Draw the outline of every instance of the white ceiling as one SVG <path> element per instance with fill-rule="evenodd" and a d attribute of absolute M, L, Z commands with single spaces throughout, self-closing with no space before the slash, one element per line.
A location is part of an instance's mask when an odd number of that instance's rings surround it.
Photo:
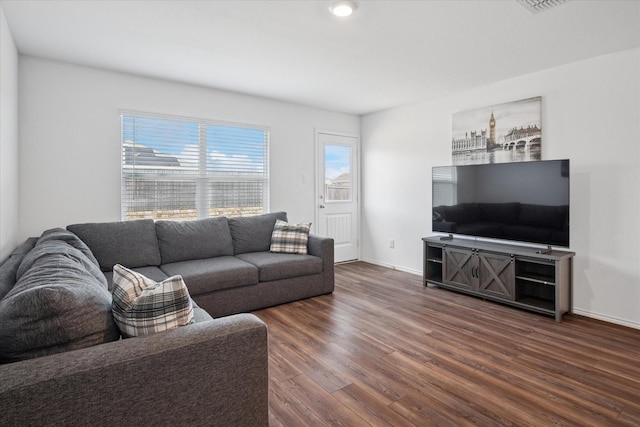
<path fill-rule="evenodd" d="M 589 58 L 640 46 L 640 0 L 573 0 L 546 11 L 532 15 L 514 0 L 420 1 L 382 0 L 360 0 L 357 12 L 350 18 L 335 18 L 328 13 L 329 1 L 246 1 L 120 1 L 0 0 L 19 52 L 23 54 L 245 93 L 349 113 L 363 114 L 427 99 Z"/>

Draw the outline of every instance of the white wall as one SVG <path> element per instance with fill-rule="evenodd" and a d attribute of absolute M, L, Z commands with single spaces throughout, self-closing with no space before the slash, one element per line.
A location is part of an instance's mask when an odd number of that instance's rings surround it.
<path fill-rule="evenodd" d="M 18 211 L 18 192 L 19 188 L 18 169 L 18 59 L 17 50 L 3 11 L 0 6 L 0 262 L 7 257 L 18 243 L 19 220 Z"/>
<path fill-rule="evenodd" d="M 635 49 L 537 73 L 410 106 L 368 115 L 362 118 L 362 186 L 363 190 L 362 255 L 364 260 L 421 273 L 422 237 L 430 234 L 431 166 L 450 163 L 451 113 L 459 111 L 542 95 L 543 159 L 571 158 L 572 174 L 571 243 L 576 255 L 574 267 L 574 310 L 578 313 L 640 328 L 640 110 L 640 50 Z M 226 92 L 77 66 L 20 55 L 19 79 L 20 125 L 20 239 L 39 234 L 45 229 L 77 222 L 119 220 L 120 210 L 120 161 L 119 108 L 207 118 L 270 126 L 272 130 L 271 160 L 272 180 L 271 210 L 287 210 L 292 221 L 312 221 L 314 217 L 314 132 L 315 128 L 358 134 L 361 126 L 359 117 Z M 389 239 L 395 239 L 395 249 L 389 249 Z"/>
<path fill-rule="evenodd" d="M 363 163 L 363 259 L 419 273 L 422 269 L 422 237 L 431 234 L 431 166 L 451 164 L 451 113 L 542 95 L 542 159 L 571 158 L 571 249 L 577 253 L 574 262 L 574 311 L 579 314 L 640 328 L 640 49 L 634 49 L 556 68 L 414 105 L 364 116 L 362 121 Z M 395 249 L 389 249 L 389 239 L 395 239 Z"/>
<path fill-rule="evenodd" d="M 359 134 L 361 119 L 357 116 L 332 112 L 261 98 L 78 66 L 26 56 L 20 56 L 20 177 L 21 181 L 20 212 L 21 216 L 20 237 L 38 236 L 46 229 L 81 222 L 120 221 L 120 109 L 193 117 L 267 126 L 271 128 L 270 163 L 271 169 L 271 211 L 287 210 L 290 222 L 312 222 L 315 214 L 314 177 L 315 128 Z"/>

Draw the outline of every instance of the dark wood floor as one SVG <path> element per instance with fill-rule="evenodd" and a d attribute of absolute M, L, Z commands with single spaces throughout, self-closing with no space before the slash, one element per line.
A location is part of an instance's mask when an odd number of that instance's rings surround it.
<path fill-rule="evenodd" d="M 577 426 L 640 426 L 640 331 L 574 315 L 566 315 L 559 325 L 549 318 L 433 287 L 423 288 L 420 276 L 359 262 L 336 266 L 336 291 L 332 294 L 254 312 L 268 325 L 270 344 L 270 426 L 429 426 L 502 425 L 525 426 L 566 425 Z"/>

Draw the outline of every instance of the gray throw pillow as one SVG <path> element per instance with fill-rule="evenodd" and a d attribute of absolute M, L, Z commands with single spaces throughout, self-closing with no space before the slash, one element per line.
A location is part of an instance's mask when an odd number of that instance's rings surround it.
<path fill-rule="evenodd" d="M 70 225 L 66 228 L 75 234 L 86 243 L 99 263 L 101 271 L 111 271 L 116 264 L 121 264 L 131 268 L 150 266 L 157 266 L 161 264 L 161 259 L 154 220 L 149 219 L 115 222 L 78 224 Z"/>
<path fill-rule="evenodd" d="M 98 267 L 100 265 L 89 248 L 84 241 L 83 241 L 75 234 L 70 231 L 60 228 L 48 229 L 41 235 L 36 244 L 40 244 L 46 241 L 55 240 L 63 241 L 75 248 L 79 250 Z"/>
<path fill-rule="evenodd" d="M 228 223 L 226 216 L 190 221 L 156 221 L 156 231 L 162 260 L 162 264 L 191 260 L 233 255 L 233 245 Z"/>
<path fill-rule="evenodd" d="M 17 255 L 12 255 L 7 259 L 3 263 L 0 267 L 0 300 L 12 289 L 15 284 L 16 280 L 16 273 L 24 255 L 15 254 Z"/>
<path fill-rule="evenodd" d="M 228 219 L 234 248 L 234 254 L 269 251 L 271 244 L 271 238 L 276 220 L 287 221 L 287 214 L 284 212 L 271 213 L 248 217 L 234 217 Z"/>
<path fill-rule="evenodd" d="M 0 302 L 0 362 L 12 362 L 92 346 L 119 339 L 120 334 L 113 320 L 111 309 L 111 296 L 107 289 L 106 280 L 97 280 L 96 275 L 102 275 L 98 267 L 79 250 L 62 241 L 46 240 L 36 245 L 24 258 L 19 268 L 20 277 L 13 288 Z"/>
<path fill-rule="evenodd" d="M 13 287 L 17 281 L 16 274 L 19 267 L 24 257 L 34 246 L 37 241 L 37 238 L 29 238 L 15 249 L 6 260 L 3 261 L 0 266 L 0 299 L 2 299 Z"/>

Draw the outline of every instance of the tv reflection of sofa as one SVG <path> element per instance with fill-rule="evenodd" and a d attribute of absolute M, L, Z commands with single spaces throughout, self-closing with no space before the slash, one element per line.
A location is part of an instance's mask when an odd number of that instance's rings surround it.
<path fill-rule="evenodd" d="M 463 203 L 451 206 L 438 206 L 433 208 L 433 231 L 521 241 L 544 243 L 550 245 L 568 246 L 569 212 L 569 205 L 551 206 L 515 203 Z"/>

